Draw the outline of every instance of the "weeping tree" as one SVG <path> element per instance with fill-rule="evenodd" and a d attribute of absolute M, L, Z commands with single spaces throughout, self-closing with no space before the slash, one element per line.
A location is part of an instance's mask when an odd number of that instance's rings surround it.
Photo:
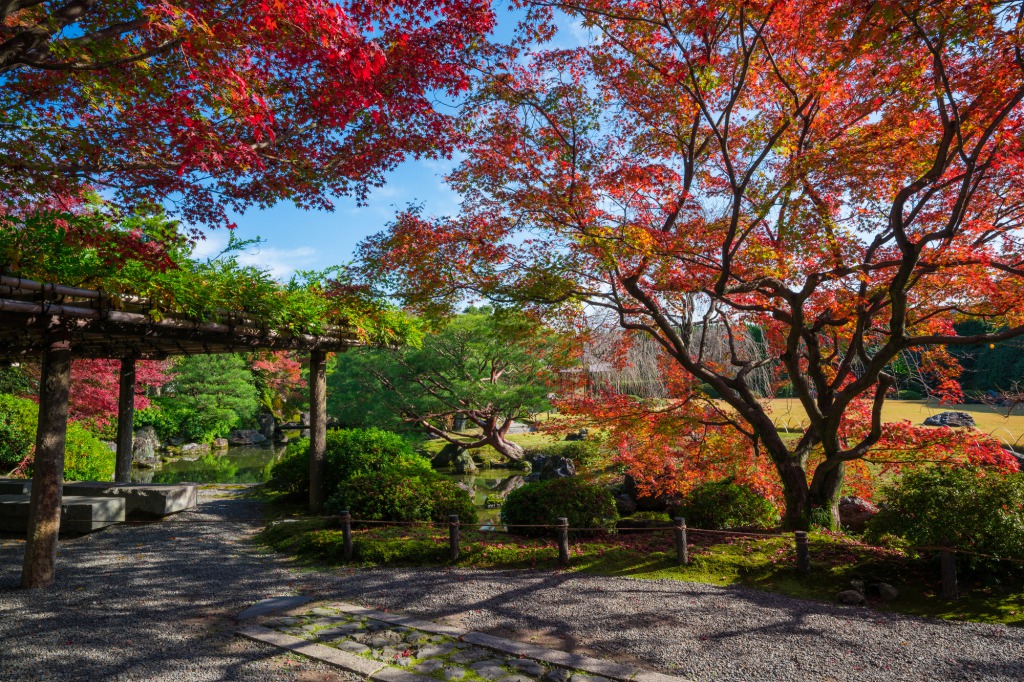
<path fill-rule="evenodd" d="M 410 427 L 468 449 L 488 445 L 508 460 L 522 460 L 524 449 L 506 438 L 514 421 L 551 408 L 548 399 L 559 370 L 569 363 L 569 346 L 562 335 L 520 313 L 472 308 L 441 323 L 433 331 L 425 335 L 421 347 L 365 348 L 339 355 L 330 379 L 332 396 L 341 404 L 373 406 L 372 418 Z"/>

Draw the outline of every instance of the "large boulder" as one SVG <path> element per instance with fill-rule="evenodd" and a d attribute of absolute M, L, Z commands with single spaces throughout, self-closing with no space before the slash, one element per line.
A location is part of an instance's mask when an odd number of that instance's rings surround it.
<path fill-rule="evenodd" d="M 932 415 L 924 420 L 924 425 L 933 426 L 964 427 L 975 427 L 975 422 L 972 416 L 968 413 L 955 411 L 950 411 Z"/>
<path fill-rule="evenodd" d="M 144 426 L 136 431 L 133 438 L 133 462 L 144 467 L 152 467 L 158 465 L 160 460 L 155 451 L 160 447 L 160 441 L 153 426 Z"/>
<path fill-rule="evenodd" d="M 572 459 L 558 456 L 553 456 L 537 455 L 532 458 L 531 464 L 532 472 L 525 480 L 529 482 L 536 481 L 541 481 L 574 476 L 576 472 L 575 464 Z"/>
<path fill-rule="evenodd" d="M 231 445 L 252 445 L 261 444 L 267 442 L 267 438 L 263 434 L 256 430 L 246 429 L 237 429 L 231 431 L 227 439 Z"/>
<path fill-rule="evenodd" d="M 472 457 L 466 452 L 464 451 L 453 460 L 452 464 L 454 472 L 458 474 L 470 474 L 475 473 L 479 470 Z"/>
<path fill-rule="evenodd" d="M 448 443 L 432 458 L 431 463 L 433 467 L 438 468 L 446 467 L 453 464 L 455 459 L 465 452 L 465 449 L 453 443 Z"/>
<path fill-rule="evenodd" d="M 229 443 L 227 439 L 223 438 L 217 438 L 213 440 L 212 446 L 214 449 L 221 450 L 227 449 L 229 447 Z"/>
<path fill-rule="evenodd" d="M 211 446 L 209 444 L 201 443 L 186 443 L 178 448 L 178 453 L 183 456 L 196 456 L 204 454 L 208 454 L 211 450 Z"/>
<path fill-rule="evenodd" d="M 274 436 L 276 428 L 276 422 L 274 416 L 268 413 L 263 413 L 258 416 L 257 420 L 259 428 L 259 432 L 263 435 L 266 440 L 272 440 Z"/>
<path fill-rule="evenodd" d="M 878 507 L 869 501 L 859 497 L 851 496 L 845 496 L 840 498 L 838 505 L 840 521 L 842 526 L 856 532 L 862 532 L 867 521 L 879 511 Z"/>

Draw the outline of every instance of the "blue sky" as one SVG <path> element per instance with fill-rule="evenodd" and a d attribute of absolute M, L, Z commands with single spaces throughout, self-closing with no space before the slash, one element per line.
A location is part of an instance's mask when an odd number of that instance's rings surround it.
<path fill-rule="evenodd" d="M 411 203 L 424 204 L 426 215 L 445 215 L 457 212 L 460 198 L 445 185 L 443 178 L 455 165 L 456 160 L 407 160 L 388 175 L 387 184 L 373 192 L 361 208 L 353 197 L 334 198 L 335 210 L 331 212 L 301 210 L 290 204 L 280 204 L 266 210 L 253 210 L 232 217 L 237 224 L 236 233 L 241 239 L 262 238 L 266 243 L 241 255 L 240 262 L 267 269 L 276 277 L 284 279 L 297 269 L 318 269 L 349 262 L 360 240 L 384 229 L 397 212 Z M 198 245 L 195 255 L 205 257 L 219 253 L 229 238 L 224 229 L 207 232 L 207 239 Z M 563 47 L 577 45 L 586 40 L 583 29 L 566 17 L 556 43 Z M 511 36 L 516 18 L 498 7 L 497 38 L 504 40 Z"/>

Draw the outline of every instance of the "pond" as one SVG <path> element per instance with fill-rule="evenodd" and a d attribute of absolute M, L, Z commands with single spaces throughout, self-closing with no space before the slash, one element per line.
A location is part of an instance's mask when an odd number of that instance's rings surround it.
<path fill-rule="evenodd" d="M 132 474 L 133 483 L 176 483 L 183 482 L 241 484 L 262 483 L 270 479 L 272 465 L 284 454 L 285 446 L 236 446 L 224 451 L 208 453 L 190 461 L 180 458 L 167 461 L 157 470 L 134 468 Z M 444 476 L 470 489 L 481 523 L 498 522 L 500 499 L 503 489 L 508 487 L 520 473 L 502 469 L 482 469 L 474 474 L 456 474 L 448 468 L 438 471 Z M 491 505 L 488 509 L 488 496 L 491 496 Z"/>

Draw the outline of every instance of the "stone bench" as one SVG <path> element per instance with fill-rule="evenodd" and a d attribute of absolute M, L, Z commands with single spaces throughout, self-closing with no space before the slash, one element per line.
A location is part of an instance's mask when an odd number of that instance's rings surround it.
<path fill-rule="evenodd" d="M 61 521 L 60 532 L 76 534 L 92 532 L 113 524 L 125 522 L 125 500 L 115 497 L 95 497 L 63 496 L 61 508 Z M 0 531 L 24 534 L 27 529 L 29 515 L 30 495 L 0 495 Z"/>
<path fill-rule="evenodd" d="M 197 485 L 193 483 L 175 484 L 141 484 L 98 482 L 75 482 L 64 485 L 65 494 L 99 497 L 115 497 L 123 499 L 125 503 L 125 513 L 128 518 L 149 518 L 165 516 L 197 507 Z"/>
<path fill-rule="evenodd" d="M 25 495 L 30 494 L 31 488 L 31 479 L 0 479 L 0 495 Z"/>

